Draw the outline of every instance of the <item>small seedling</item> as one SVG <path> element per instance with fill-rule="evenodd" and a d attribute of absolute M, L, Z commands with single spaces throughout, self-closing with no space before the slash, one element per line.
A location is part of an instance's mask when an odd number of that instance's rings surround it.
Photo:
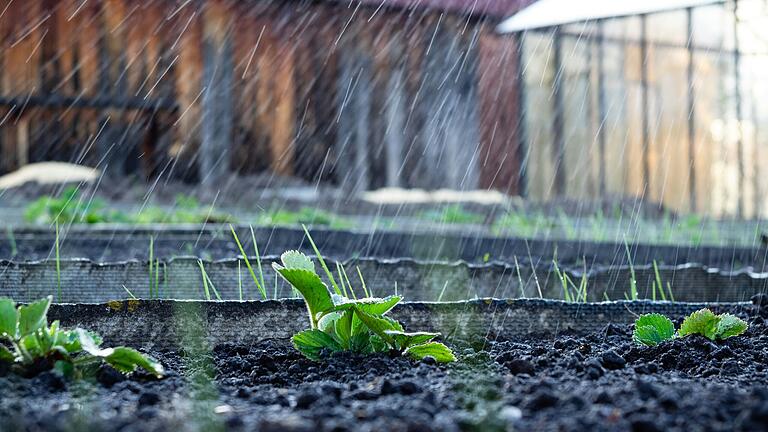
<path fill-rule="evenodd" d="M 430 221 L 447 224 L 482 224 L 485 219 L 484 215 L 466 210 L 460 205 L 460 204 L 448 205 L 442 209 L 431 210 L 423 211 L 417 214 L 418 218 Z"/>
<path fill-rule="evenodd" d="M 635 329 L 633 335 L 633 341 L 638 344 L 653 346 L 658 344 L 663 341 L 673 338 L 675 333 L 674 325 L 670 319 L 663 315 L 662 314 L 646 314 L 639 317 L 635 324 Z"/>
<path fill-rule="evenodd" d="M 61 329 L 58 320 L 48 325 L 47 314 L 53 296 L 48 297 L 30 304 L 17 306 L 11 299 L 0 298 L 0 338 L 9 344 L 10 348 L 0 344 L 0 361 L 11 363 L 13 370 L 27 376 L 44 370 L 53 369 L 67 377 L 78 378 L 95 371 L 97 366 L 103 361 L 123 373 L 130 373 L 140 368 L 158 377 L 162 376 L 164 372 L 162 365 L 155 360 L 133 349 L 125 347 L 100 348 L 101 340 L 100 335 L 78 328 L 71 330 Z"/>
<path fill-rule="evenodd" d="M 655 279 L 652 283 L 652 300 L 655 301 L 658 299 L 656 297 L 657 289 L 660 294 L 662 301 L 666 301 L 667 299 L 662 281 L 656 260 L 653 260 L 653 266 Z"/>
<path fill-rule="evenodd" d="M 673 323 L 666 317 L 659 314 L 645 314 L 636 319 L 633 340 L 639 345 L 653 346 L 676 337 L 684 337 L 696 334 L 702 335 L 712 340 L 721 340 L 740 335 L 746 331 L 749 326 L 746 322 L 735 316 L 727 313 L 716 315 L 710 310 L 705 308 L 695 312 L 686 317 L 677 333 L 675 333 Z"/>
<path fill-rule="evenodd" d="M 60 252 L 60 245 L 59 224 L 57 219 L 55 226 L 55 263 L 56 267 L 57 287 L 57 298 L 58 302 L 62 302 L 63 294 L 62 296 L 61 277 Z"/>
<path fill-rule="evenodd" d="M 702 309 L 686 317 L 682 324 L 678 333 L 682 336 L 697 334 L 703 335 L 711 340 L 724 339 L 742 334 L 749 327 L 746 322 L 731 314 L 725 314 L 715 315 L 710 309 Z"/>
<path fill-rule="evenodd" d="M 558 280 L 561 284 L 565 301 L 569 303 L 573 302 L 573 299 L 570 293 L 568 281 L 568 277 L 565 273 L 560 270 L 558 265 L 556 255 L 553 261 L 553 265 L 556 276 Z"/>
<path fill-rule="evenodd" d="M 222 299 L 215 287 L 212 281 L 208 275 L 203 264 L 202 260 L 198 260 L 198 265 L 200 269 L 203 283 L 204 294 L 206 301 L 210 301 L 211 299 L 210 291 L 214 291 L 213 292 L 215 296 L 218 301 L 221 301 Z"/>
<path fill-rule="evenodd" d="M 11 249 L 11 258 L 15 257 L 18 253 L 17 242 L 16 244 L 15 236 L 13 230 L 11 226 L 6 226 L 6 231 L 9 243 L 10 243 Z"/>
<path fill-rule="evenodd" d="M 149 283 L 148 287 L 150 300 L 159 298 L 160 294 L 159 292 L 160 282 L 159 275 L 160 277 L 160 260 L 154 258 L 154 238 L 150 236 L 149 255 Z M 168 275 L 164 272 L 164 277 Z"/>
<path fill-rule="evenodd" d="M 637 283 L 635 271 L 632 258 L 628 244 L 625 238 L 624 242 L 630 271 L 630 295 L 628 300 L 638 300 L 639 296 L 638 297 Z"/>
<path fill-rule="evenodd" d="M 451 350 L 444 344 L 432 341 L 440 334 L 423 332 L 413 333 L 406 332 L 400 323 L 386 315 L 402 298 L 396 295 L 380 298 L 351 299 L 339 294 L 332 294 L 316 272 L 314 264 L 310 258 L 297 251 L 287 251 L 281 255 L 282 266 L 273 262 L 274 270 L 301 294 L 305 301 L 309 317 L 310 329 L 295 334 L 292 339 L 294 347 L 306 357 L 316 361 L 321 360 L 324 352 L 349 351 L 364 354 L 394 351 L 417 360 L 429 356 L 440 362 L 450 362 L 456 359 Z M 318 260 L 323 261 L 318 254 Z"/>
<path fill-rule="evenodd" d="M 262 296 L 262 298 L 266 300 L 268 296 L 267 295 L 266 289 L 263 283 L 263 272 L 261 266 L 261 262 L 252 227 L 251 230 L 254 246 L 257 256 L 257 264 L 259 268 L 260 280 L 257 276 L 251 264 L 247 254 L 246 254 L 237 234 L 232 225 L 230 223 L 230 230 L 241 254 L 254 283 Z"/>

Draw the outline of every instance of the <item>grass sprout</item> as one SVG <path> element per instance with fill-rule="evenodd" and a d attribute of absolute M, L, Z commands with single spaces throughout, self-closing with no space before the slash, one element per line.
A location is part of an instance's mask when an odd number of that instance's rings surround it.
<path fill-rule="evenodd" d="M 56 267 L 57 287 L 57 300 L 60 304 L 63 298 L 62 291 L 61 280 L 60 247 L 60 236 L 58 218 L 55 223 L 55 263 Z"/>
<path fill-rule="evenodd" d="M 230 224 L 229 226 L 235 241 L 243 258 L 245 262 L 249 272 L 253 280 L 263 299 L 267 299 L 267 293 L 265 287 L 260 283 L 252 266 L 249 259 L 247 254 L 246 254 L 237 234 L 232 225 Z M 257 262 L 259 265 L 259 271 L 262 276 L 261 279 L 263 282 L 263 273 L 261 269 L 260 261 L 260 257 L 258 255 L 258 249 L 255 240 L 255 235 L 254 237 L 254 246 L 256 250 L 257 254 Z"/>
<path fill-rule="evenodd" d="M 210 301 L 211 299 L 210 293 L 212 290 L 217 300 L 221 301 L 222 299 L 208 275 L 203 264 L 202 260 L 198 260 L 198 264 L 201 272 L 203 284 L 205 300 Z"/>
<path fill-rule="evenodd" d="M 639 297 L 638 294 L 636 276 L 632 258 L 628 244 L 625 238 L 624 242 L 627 255 L 628 263 L 630 271 L 630 295 L 628 300 L 638 300 Z M 625 298 L 627 297 L 625 292 Z"/>
<path fill-rule="evenodd" d="M 302 227 L 315 253 L 317 258 L 326 274 L 336 294 L 343 295 L 331 272 L 328 268 L 321 254 L 309 232 L 306 225 L 302 224 Z"/>

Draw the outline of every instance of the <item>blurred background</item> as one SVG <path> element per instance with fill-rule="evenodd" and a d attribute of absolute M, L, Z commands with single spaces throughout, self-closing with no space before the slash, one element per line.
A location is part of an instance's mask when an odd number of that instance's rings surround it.
<path fill-rule="evenodd" d="M 555 228 L 563 236 L 577 236 L 583 226 L 598 239 L 638 235 L 643 220 L 662 221 L 659 237 L 674 242 L 681 229 L 716 242 L 730 236 L 742 243 L 759 244 L 760 221 L 767 213 L 768 181 L 759 174 L 768 157 L 768 107 L 760 103 L 768 94 L 768 0 L 670 0 L 666 1 L 552 0 L 366 0 L 341 1 L 271 0 L 6 0 L 0 3 L 0 220 L 8 224 L 68 222 L 137 223 L 228 221 L 278 223 L 283 220 L 314 222 L 335 217 L 336 226 L 383 227 L 428 229 L 459 223 L 488 232 L 533 236 Z M 634 224 L 634 231 L 609 231 L 607 219 Z M 718 222 L 754 220 L 724 228 Z M 201 214 L 186 219 L 178 211 Z"/>

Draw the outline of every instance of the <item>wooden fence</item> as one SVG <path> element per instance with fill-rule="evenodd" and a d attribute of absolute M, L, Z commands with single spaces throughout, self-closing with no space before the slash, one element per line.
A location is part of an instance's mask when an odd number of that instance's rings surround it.
<path fill-rule="evenodd" d="M 382 2 L 242 1 L 29 0 L 6 1 L 0 14 L 0 173 L 34 161 L 63 160 L 97 166 L 117 175 L 136 174 L 146 178 L 164 176 L 214 184 L 231 173 L 248 174 L 264 172 L 330 182 L 352 190 L 390 186 L 467 189 L 480 187 L 518 193 L 521 161 L 518 130 L 517 77 L 518 49 L 514 38 L 499 36 L 493 31 L 500 18 L 516 9 L 519 1 L 481 2 L 496 7 L 458 12 L 456 0 L 448 11 L 435 6 L 391 6 Z"/>

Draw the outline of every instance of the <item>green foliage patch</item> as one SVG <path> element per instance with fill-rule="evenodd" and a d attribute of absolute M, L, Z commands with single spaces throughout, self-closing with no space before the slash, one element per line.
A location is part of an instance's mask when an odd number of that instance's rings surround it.
<path fill-rule="evenodd" d="M 0 361 L 10 363 L 13 369 L 22 374 L 41 369 L 51 368 L 67 377 L 77 378 L 93 374 L 101 362 L 106 363 L 122 373 L 131 373 L 139 368 L 161 378 L 165 371 L 159 362 L 131 348 L 123 347 L 101 348 L 101 337 L 97 334 L 78 328 L 70 330 L 60 328 L 59 322 L 55 321 L 49 325 L 47 315 L 52 300 L 50 296 L 27 305 L 16 305 L 12 299 L 0 298 L 0 343 Z"/>
<path fill-rule="evenodd" d="M 448 346 L 432 340 L 438 337 L 438 333 L 419 332 L 413 333 L 406 332 L 401 324 L 386 314 L 403 299 L 399 296 L 350 298 L 342 294 L 321 256 L 318 253 L 318 258 L 334 286 L 334 293 L 331 292 L 316 271 L 312 259 L 298 251 L 287 251 L 281 255 L 281 264 L 273 263 L 274 270 L 302 295 L 307 308 L 310 328 L 293 336 L 292 340 L 294 347 L 310 360 L 320 361 L 324 353 L 348 351 L 364 354 L 395 351 L 416 360 L 429 356 L 440 362 L 451 362 L 457 360 Z M 347 279 L 348 290 L 354 295 L 354 290 Z"/>
<path fill-rule="evenodd" d="M 109 209 L 107 203 L 97 198 L 84 199 L 77 187 L 69 187 L 58 196 L 44 196 L 29 204 L 25 210 L 24 217 L 26 222 L 40 224 L 66 224 L 131 223 L 143 224 L 158 223 L 222 223 L 235 221 L 231 216 L 215 212 L 212 208 L 203 206 L 194 198 L 181 194 L 177 195 L 175 199 L 175 206 L 171 209 L 155 206 L 144 207 L 140 212 L 124 212 L 119 210 Z"/>
<path fill-rule="evenodd" d="M 746 331 L 749 326 L 746 322 L 735 316 L 728 313 L 717 315 L 710 310 L 705 308 L 694 312 L 685 318 L 679 329 L 676 333 L 672 322 L 666 317 L 659 314 L 648 314 L 642 315 L 636 320 L 633 335 L 633 341 L 639 345 L 653 346 L 676 337 L 684 337 L 697 334 L 706 337 L 711 340 L 721 340 L 740 335 Z"/>

